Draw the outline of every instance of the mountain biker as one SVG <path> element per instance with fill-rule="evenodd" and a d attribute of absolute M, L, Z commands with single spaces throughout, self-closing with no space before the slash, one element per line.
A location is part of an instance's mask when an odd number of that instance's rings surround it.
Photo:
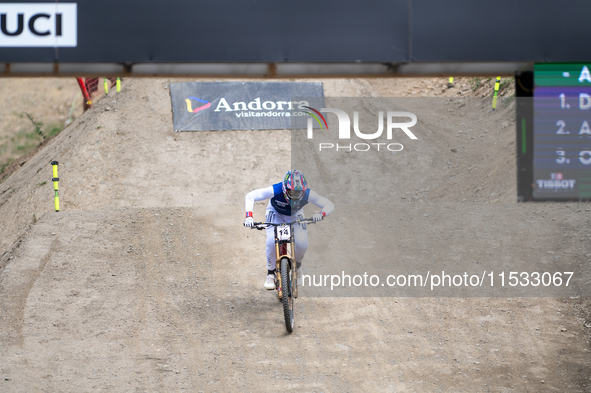
<path fill-rule="evenodd" d="M 254 226 L 253 211 L 255 201 L 270 199 L 266 212 L 266 222 L 279 223 L 290 223 L 292 219 L 304 219 L 302 208 L 309 202 L 322 209 L 312 217 L 315 222 L 320 221 L 334 210 L 334 204 L 326 198 L 320 196 L 315 192 L 309 189 L 304 175 L 299 171 L 291 170 L 286 173 L 283 181 L 268 187 L 254 190 L 245 195 L 245 203 L 246 217 L 243 226 L 250 227 Z M 266 227 L 266 255 L 268 272 L 264 287 L 269 290 L 275 289 L 275 271 L 276 263 L 274 227 Z M 306 225 L 294 225 L 295 256 L 298 278 L 301 273 L 301 264 L 308 247 L 308 235 Z"/>

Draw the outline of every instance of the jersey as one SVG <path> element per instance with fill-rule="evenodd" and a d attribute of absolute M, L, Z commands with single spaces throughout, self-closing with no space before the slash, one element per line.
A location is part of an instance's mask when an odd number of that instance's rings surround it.
<path fill-rule="evenodd" d="M 303 196 L 297 201 L 291 201 L 291 203 L 287 201 L 283 192 L 282 183 L 278 183 L 273 185 L 274 196 L 270 200 L 270 202 L 273 207 L 278 213 L 283 215 L 290 216 L 293 212 L 294 214 L 302 208 L 308 203 L 308 199 L 310 194 L 310 189 L 307 189 Z"/>
<path fill-rule="evenodd" d="M 282 187 L 282 183 L 278 183 L 261 189 L 257 189 L 250 192 L 245 196 L 245 212 L 252 212 L 255 202 L 269 199 L 269 206 L 273 208 L 278 214 L 289 216 L 294 215 L 306 205 L 310 203 L 321 208 L 324 214 L 329 215 L 334 209 L 334 204 L 326 198 L 320 196 L 315 192 L 308 188 L 299 201 L 292 201 L 290 205 L 286 199 Z"/>

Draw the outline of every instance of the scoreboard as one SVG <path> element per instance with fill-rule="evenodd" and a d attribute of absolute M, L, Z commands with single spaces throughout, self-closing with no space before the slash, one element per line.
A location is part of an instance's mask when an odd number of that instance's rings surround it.
<path fill-rule="evenodd" d="M 591 62 L 587 64 L 581 63 L 568 63 L 538 64 L 534 65 L 533 118 L 532 196 L 532 200 L 591 200 Z"/>

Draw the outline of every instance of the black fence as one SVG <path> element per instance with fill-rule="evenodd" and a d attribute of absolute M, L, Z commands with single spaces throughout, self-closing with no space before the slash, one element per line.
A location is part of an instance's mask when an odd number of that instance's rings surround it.
<path fill-rule="evenodd" d="M 87 72 L 95 72 L 87 65 L 94 64 L 96 73 L 143 72 L 148 74 L 195 73 L 195 68 L 185 68 L 185 72 L 177 65 L 222 63 L 231 64 L 226 73 L 253 74 L 312 74 L 335 73 L 336 68 L 285 67 L 294 64 L 348 64 L 339 73 L 432 73 L 455 74 L 466 72 L 507 74 L 532 62 L 570 62 L 591 60 L 591 48 L 583 44 L 591 39 L 591 30 L 587 28 L 591 5 L 587 0 L 573 0 L 566 3 L 548 0 L 494 1 L 452 0 L 443 2 L 432 0 L 365 0 L 277 2 L 272 0 L 191 2 L 182 0 L 156 1 L 125 1 L 105 0 L 98 3 L 85 0 L 74 3 L 35 0 L 0 4 L 2 27 L 0 34 L 0 63 L 4 63 L 6 73 L 35 72 L 35 66 L 8 66 L 12 63 L 45 63 L 36 71 L 44 73 L 77 72 L 84 64 Z M 75 20 L 67 13 L 35 11 L 35 3 L 67 5 L 76 4 Z M 54 45 L 73 28 L 75 33 L 75 45 Z M 25 47 L 15 46 L 16 37 L 31 34 L 31 42 Z M 490 63 L 487 68 L 462 68 L 461 63 Z M 176 64 L 176 68 L 153 68 L 149 65 Z M 42 47 L 33 45 L 47 35 Z M 230 68 L 234 63 L 245 63 L 244 67 Z M 196 72 L 207 74 L 207 67 Z M 19 13 L 24 16 L 19 26 Z"/>

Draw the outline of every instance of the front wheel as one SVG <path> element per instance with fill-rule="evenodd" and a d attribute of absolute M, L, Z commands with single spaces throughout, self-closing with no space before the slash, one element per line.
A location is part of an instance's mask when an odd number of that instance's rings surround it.
<path fill-rule="evenodd" d="M 290 264 L 289 258 L 282 258 L 280 262 L 282 293 L 282 298 L 283 306 L 286 328 L 289 333 L 293 332 L 294 326 L 293 290 L 292 277 L 292 270 Z"/>

